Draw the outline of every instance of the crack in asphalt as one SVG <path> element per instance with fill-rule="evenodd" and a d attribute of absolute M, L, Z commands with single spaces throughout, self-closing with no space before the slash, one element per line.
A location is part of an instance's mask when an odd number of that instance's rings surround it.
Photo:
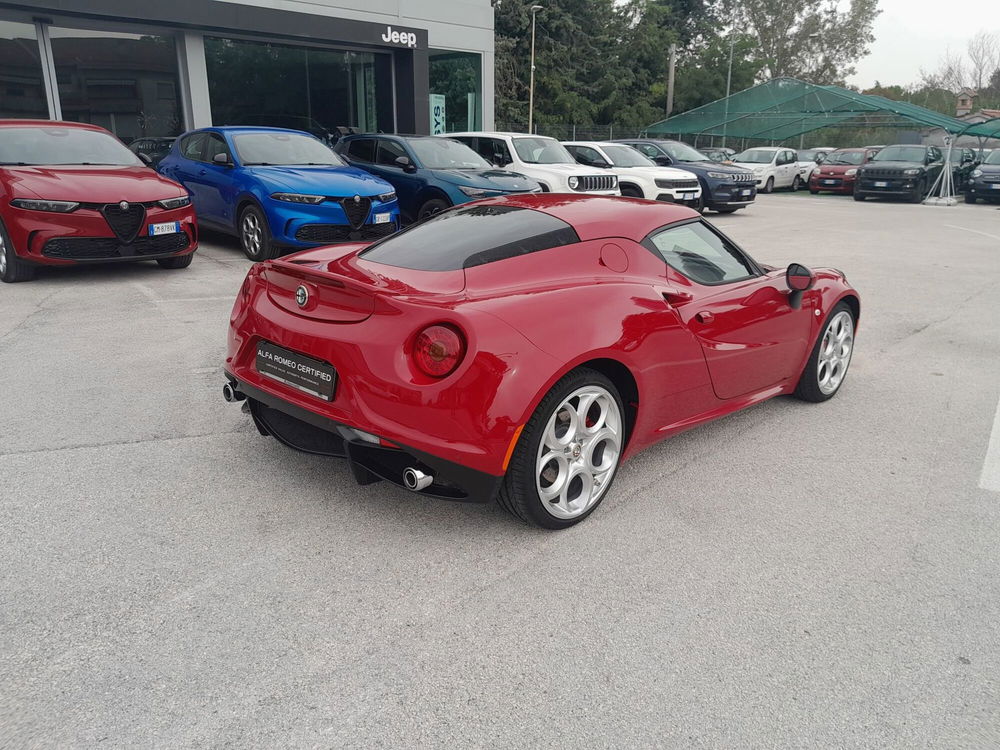
<path fill-rule="evenodd" d="M 83 443 L 52 448 L 41 448 L 18 451 L 2 452 L 0 458 L 18 456 L 53 453 L 74 450 L 145 444 L 151 443 L 188 440 L 216 436 L 238 434 L 250 431 L 244 426 L 237 429 L 217 431 L 187 435 L 159 436 L 148 438 L 139 438 L 131 440 L 113 441 L 98 443 Z"/>
<path fill-rule="evenodd" d="M 0 343 L 5 341 L 16 333 L 20 331 L 35 317 L 40 313 L 45 311 L 44 304 L 64 289 L 58 288 L 50 292 L 35 303 L 34 309 L 30 312 L 18 323 L 11 329 L 0 337 Z"/>

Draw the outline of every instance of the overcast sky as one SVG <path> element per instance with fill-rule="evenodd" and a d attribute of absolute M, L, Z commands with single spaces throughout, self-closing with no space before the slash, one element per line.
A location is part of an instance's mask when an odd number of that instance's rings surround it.
<path fill-rule="evenodd" d="M 869 56 L 857 62 L 857 74 L 847 81 L 863 88 L 873 85 L 877 78 L 883 85 L 915 83 L 918 79 L 921 66 L 929 70 L 936 68 L 940 57 L 950 48 L 954 52 L 964 52 L 967 39 L 981 29 L 1000 33 L 1000 0 L 948 0 L 944 2 L 928 0 L 880 0 L 881 12 L 874 25 L 875 40 Z"/>

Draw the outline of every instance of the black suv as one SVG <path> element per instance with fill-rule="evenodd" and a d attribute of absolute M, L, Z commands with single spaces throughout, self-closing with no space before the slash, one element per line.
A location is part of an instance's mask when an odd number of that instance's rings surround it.
<path fill-rule="evenodd" d="M 943 167 L 943 156 L 939 147 L 920 145 L 892 145 L 881 149 L 870 162 L 862 167 L 858 175 L 854 196 L 855 201 L 863 201 L 868 197 L 880 196 L 905 198 L 914 203 L 921 202 L 940 173 Z"/>
<path fill-rule="evenodd" d="M 671 140 L 631 138 L 613 141 L 630 145 L 661 166 L 674 166 L 696 174 L 702 189 L 702 207 L 722 213 L 731 213 L 753 203 L 756 196 L 756 179 L 751 171 L 740 167 L 717 163 L 704 154 L 681 142 Z"/>

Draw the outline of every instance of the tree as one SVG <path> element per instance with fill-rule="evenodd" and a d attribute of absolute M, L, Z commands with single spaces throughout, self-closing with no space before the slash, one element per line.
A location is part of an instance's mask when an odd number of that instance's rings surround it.
<path fill-rule="evenodd" d="M 970 80 L 977 91 L 981 90 L 990 80 L 992 74 L 1000 68 L 1000 37 L 995 33 L 980 30 L 967 42 L 967 54 L 971 64 L 970 71 Z"/>
<path fill-rule="evenodd" d="M 874 38 L 872 27 L 878 12 L 878 0 L 851 0 L 848 8 L 842 9 L 839 0 L 724 0 L 724 5 L 736 26 L 757 37 L 763 64 L 763 78 L 796 77 L 819 85 L 840 83 L 855 72 L 854 63 L 866 54 Z"/>

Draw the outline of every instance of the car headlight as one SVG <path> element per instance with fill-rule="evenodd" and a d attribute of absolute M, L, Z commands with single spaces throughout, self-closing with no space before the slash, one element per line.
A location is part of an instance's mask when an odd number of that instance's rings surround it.
<path fill-rule="evenodd" d="M 467 186 L 458 186 L 458 189 L 467 196 L 475 198 L 480 198 L 498 195 L 500 191 L 478 188 Z"/>
<path fill-rule="evenodd" d="M 276 200 L 288 202 L 310 204 L 317 204 L 325 201 L 325 196 L 294 193 L 273 193 L 270 197 Z"/>
<path fill-rule="evenodd" d="M 574 176 L 573 176 L 568 179 L 568 184 L 569 188 L 574 190 L 578 188 L 579 184 L 579 178 Z"/>
<path fill-rule="evenodd" d="M 72 212 L 79 207 L 80 203 L 78 202 L 51 200 L 27 199 L 15 199 L 11 201 L 11 205 L 15 207 L 29 210 L 66 213 Z"/>
<path fill-rule="evenodd" d="M 971 172 L 971 177 L 978 178 L 976 177 L 980 177 L 983 175 L 983 171 L 980 169 L 976 169 Z"/>
<path fill-rule="evenodd" d="M 394 201 L 397 199 L 397 194 L 393 191 L 378 195 L 377 198 L 378 202 L 386 203 Z"/>
<path fill-rule="evenodd" d="M 159 206 L 165 209 L 174 209 L 190 205 L 191 201 L 189 195 L 183 196 L 156 201 Z"/>
<path fill-rule="evenodd" d="M 849 169 L 844 173 L 846 177 L 854 176 L 858 173 L 858 169 Z"/>
<path fill-rule="evenodd" d="M 726 180 L 730 179 L 734 176 L 728 173 L 712 172 L 708 172 L 707 176 L 714 179 Z"/>
<path fill-rule="evenodd" d="M 908 176 L 914 176 L 920 174 L 921 170 L 917 168 L 913 168 L 911 169 L 907 169 L 903 171 L 903 175 Z"/>

